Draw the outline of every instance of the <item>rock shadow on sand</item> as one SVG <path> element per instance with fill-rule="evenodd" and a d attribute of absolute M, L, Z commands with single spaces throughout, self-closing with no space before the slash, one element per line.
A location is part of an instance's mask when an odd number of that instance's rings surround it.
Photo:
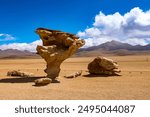
<path fill-rule="evenodd" d="M 121 76 L 123 75 L 115 74 L 111 75 L 99 74 L 87 74 L 82 76 L 85 77 L 90 78 L 95 77 L 104 78 L 108 78 L 117 76 Z"/>
<path fill-rule="evenodd" d="M 0 79 L 0 83 L 26 83 L 33 82 L 38 79 L 41 78 L 45 78 L 45 76 L 37 76 L 33 77 L 22 77 L 24 78 L 20 77 L 16 77 L 6 78 Z"/>

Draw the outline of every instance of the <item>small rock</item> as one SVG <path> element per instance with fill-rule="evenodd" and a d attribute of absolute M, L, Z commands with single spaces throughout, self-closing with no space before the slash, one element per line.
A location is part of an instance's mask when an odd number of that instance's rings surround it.
<path fill-rule="evenodd" d="M 34 81 L 35 82 L 35 86 L 41 86 L 46 85 L 51 83 L 53 81 L 49 78 L 41 78 Z"/>
<path fill-rule="evenodd" d="M 82 72 L 83 71 L 80 71 L 73 73 L 69 75 L 63 76 L 66 78 L 74 78 L 80 76 L 81 76 Z"/>
<path fill-rule="evenodd" d="M 31 73 L 25 72 L 18 70 L 11 70 L 13 71 L 8 71 L 7 74 L 7 76 L 14 76 L 27 77 L 32 77 L 34 75 Z"/>

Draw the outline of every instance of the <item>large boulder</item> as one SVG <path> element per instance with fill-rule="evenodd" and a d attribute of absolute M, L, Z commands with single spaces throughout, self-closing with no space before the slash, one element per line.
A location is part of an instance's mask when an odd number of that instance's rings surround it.
<path fill-rule="evenodd" d="M 63 61 L 68 58 L 72 55 L 81 47 L 85 44 L 85 41 L 80 39 L 80 38 L 75 35 L 68 33 L 60 31 L 55 30 L 51 30 L 43 28 L 38 28 L 36 31 L 37 35 L 38 33 L 43 43 L 43 45 L 38 45 L 36 49 L 38 54 L 45 60 L 47 64 L 46 67 L 45 72 L 47 73 L 47 77 L 53 80 L 51 81 L 53 82 L 57 82 L 56 79 L 58 77 L 60 70 L 60 66 Z"/>
<path fill-rule="evenodd" d="M 115 62 L 112 60 L 105 57 L 96 57 L 92 62 L 88 64 L 88 69 L 90 74 L 101 75 L 116 75 L 120 72 L 121 72 L 118 68 L 117 62 Z"/>

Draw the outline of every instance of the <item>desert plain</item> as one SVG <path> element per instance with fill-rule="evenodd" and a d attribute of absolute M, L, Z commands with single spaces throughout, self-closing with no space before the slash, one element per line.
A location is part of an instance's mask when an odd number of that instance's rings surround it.
<path fill-rule="evenodd" d="M 120 76 L 101 76 L 89 75 L 87 68 L 88 63 L 92 61 L 96 57 L 75 57 L 65 60 L 61 66 L 61 71 L 59 77 L 60 83 L 52 83 L 48 85 L 44 86 L 39 86 L 41 87 L 34 86 L 34 80 L 41 77 L 45 76 L 44 70 L 46 65 L 45 61 L 41 58 L 33 59 L 0 59 L 0 99 L 3 100 L 149 100 L 150 98 L 150 55 L 133 55 L 135 56 L 129 55 L 131 56 L 105 56 L 112 59 L 118 62 L 119 68 L 121 71 Z M 34 73 L 35 77 L 28 78 L 12 77 L 7 76 L 7 72 L 10 70 L 19 70 L 17 69 L 27 72 Z M 67 79 L 62 76 L 76 72 L 82 70 L 82 75 L 76 78 Z"/>

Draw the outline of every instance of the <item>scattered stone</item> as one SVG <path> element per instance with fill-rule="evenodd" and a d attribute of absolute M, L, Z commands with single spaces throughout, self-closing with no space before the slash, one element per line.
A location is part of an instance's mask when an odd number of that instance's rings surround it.
<path fill-rule="evenodd" d="M 105 75 L 118 75 L 116 74 L 121 72 L 122 71 L 118 70 L 118 67 L 117 62 L 115 62 L 112 60 L 105 57 L 96 57 L 92 62 L 88 64 L 88 69 L 90 74 Z"/>
<path fill-rule="evenodd" d="M 79 76 L 81 76 L 82 72 L 83 71 L 80 71 L 73 73 L 69 75 L 63 76 L 66 78 L 75 78 Z"/>
<path fill-rule="evenodd" d="M 24 72 L 19 70 L 11 70 L 13 71 L 8 71 L 7 74 L 7 76 L 14 76 L 27 77 L 33 77 L 33 73 Z"/>
<path fill-rule="evenodd" d="M 35 82 L 35 86 L 41 86 L 46 85 L 51 83 L 53 81 L 49 78 L 41 78 L 34 81 Z"/>
<path fill-rule="evenodd" d="M 85 41 L 80 39 L 80 38 L 75 35 L 68 33 L 55 30 L 51 30 L 43 28 L 38 28 L 36 31 L 37 34 L 39 34 L 41 41 L 42 39 L 43 45 L 41 46 L 42 45 L 38 45 L 36 49 L 38 54 L 46 61 L 47 65 L 45 71 L 47 75 L 47 77 L 52 79 L 52 82 L 55 82 L 56 77 L 58 77 L 60 70 L 60 66 L 63 61 L 68 58 L 72 55 L 81 47 L 85 44 Z"/>

